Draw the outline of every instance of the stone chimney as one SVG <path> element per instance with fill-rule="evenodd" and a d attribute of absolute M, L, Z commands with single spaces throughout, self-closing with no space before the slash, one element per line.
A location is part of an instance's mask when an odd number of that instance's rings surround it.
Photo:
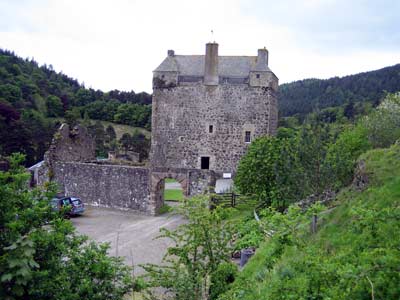
<path fill-rule="evenodd" d="M 170 57 L 175 55 L 175 54 L 174 50 L 168 50 L 167 53 L 169 57 L 170 55 Z"/>
<path fill-rule="evenodd" d="M 218 72 L 218 44 L 214 42 L 215 43 L 207 43 L 206 45 L 205 66 L 204 71 L 204 84 L 207 85 L 218 85 L 219 81 Z"/>
<path fill-rule="evenodd" d="M 258 49 L 257 65 L 262 66 L 268 66 L 268 51 L 265 47 L 262 49 Z"/>

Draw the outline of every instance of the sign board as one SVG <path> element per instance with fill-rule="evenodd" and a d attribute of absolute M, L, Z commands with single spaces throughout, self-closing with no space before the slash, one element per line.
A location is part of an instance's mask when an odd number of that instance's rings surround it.
<path fill-rule="evenodd" d="M 231 173 L 223 173 L 223 178 L 226 179 L 230 179 L 232 177 Z"/>

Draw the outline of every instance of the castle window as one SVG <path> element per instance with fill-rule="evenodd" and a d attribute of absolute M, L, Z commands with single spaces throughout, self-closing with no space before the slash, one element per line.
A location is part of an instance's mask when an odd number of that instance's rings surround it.
<path fill-rule="evenodd" d="M 260 78 L 260 74 L 256 74 L 256 78 Z"/>
<path fill-rule="evenodd" d="M 210 157 L 201 157 L 201 169 L 209 169 L 210 161 Z"/>
<path fill-rule="evenodd" d="M 213 125 L 209 125 L 209 133 L 213 133 Z"/>
<path fill-rule="evenodd" d="M 165 75 L 161 75 L 161 78 L 164 79 L 165 77 Z"/>
<path fill-rule="evenodd" d="M 245 131 L 245 143 L 250 143 L 251 141 L 251 132 L 249 131 Z"/>
<path fill-rule="evenodd" d="M 184 137 L 183 136 L 179 136 L 178 140 L 180 141 L 178 142 L 183 142 L 184 141 Z"/>

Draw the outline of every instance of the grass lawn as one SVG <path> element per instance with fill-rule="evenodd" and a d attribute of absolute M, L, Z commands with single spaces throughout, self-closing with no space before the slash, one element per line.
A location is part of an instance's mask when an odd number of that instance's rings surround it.
<path fill-rule="evenodd" d="M 173 201 L 179 201 L 183 200 L 183 194 L 182 190 L 178 189 L 168 189 L 164 190 L 164 200 Z"/>
<path fill-rule="evenodd" d="M 167 183 L 172 183 L 177 182 L 175 179 L 171 178 L 166 178 L 165 181 Z"/>

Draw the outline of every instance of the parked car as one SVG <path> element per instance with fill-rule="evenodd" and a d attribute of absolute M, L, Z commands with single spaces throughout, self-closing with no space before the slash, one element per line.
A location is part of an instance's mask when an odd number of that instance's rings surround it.
<path fill-rule="evenodd" d="M 57 197 L 59 198 L 54 198 L 51 200 L 51 204 L 52 208 L 56 211 L 60 211 L 65 208 L 65 216 L 68 217 L 78 215 L 80 215 L 84 213 L 85 209 L 84 205 L 80 198 L 72 197 Z"/>

